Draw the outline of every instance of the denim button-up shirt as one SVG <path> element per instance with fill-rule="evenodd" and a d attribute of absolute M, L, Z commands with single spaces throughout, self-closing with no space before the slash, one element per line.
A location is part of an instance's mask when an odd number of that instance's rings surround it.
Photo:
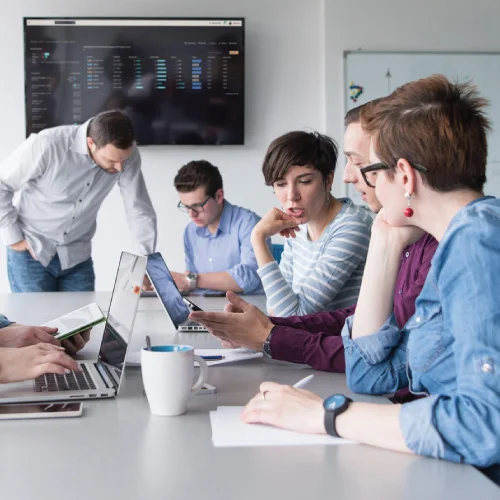
<path fill-rule="evenodd" d="M 354 340 L 350 338 L 353 319 L 349 317 L 342 333 L 346 354 L 346 370 L 348 386 L 355 392 L 377 394 L 393 392 L 408 384 L 414 393 L 423 393 L 430 396 L 401 406 L 400 424 L 407 446 L 416 453 L 485 467 L 500 462 L 500 200 L 486 197 L 473 202 L 459 211 L 453 219 L 434 256 L 429 274 L 416 304 L 416 311 L 403 328 L 398 327 L 393 314 L 378 332 Z"/>

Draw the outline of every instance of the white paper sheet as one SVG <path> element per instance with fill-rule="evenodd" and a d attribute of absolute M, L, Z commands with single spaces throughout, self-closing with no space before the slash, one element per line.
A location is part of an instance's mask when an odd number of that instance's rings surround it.
<path fill-rule="evenodd" d="M 243 348 L 237 348 L 235 349 L 195 349 L 195 354 L 202 356 L 214 356 L 221 355 L 224 357 L 222 360 L 206 361 L 208 366 L 235 362 L 258 358 L 262 357 L 262 353 Z M 136 351 L 128 353 L 126 365 L 128 366 L 140 366 L 141 362 L 141 351 Z"/>
<path fill-rule="evenodd" d="M 332 445 L 355 444 L 354 442 L 326 435 L 318 435 L 298 433 L 269 426 L 256 424 L 246 424 L 241 421 L 240 417 L 243 407 L 239 406 L 221 406 L 215 411 L 210 411 L 210 417 L 212 429 L 212 440 L 215 447 L 273 446 L 324 445 Z"/>

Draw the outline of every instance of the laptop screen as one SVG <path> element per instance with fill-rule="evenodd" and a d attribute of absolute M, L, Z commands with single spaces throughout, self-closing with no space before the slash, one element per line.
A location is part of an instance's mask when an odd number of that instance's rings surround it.
<path fill-rule="evenodd" d="M 103 362 L 119 379 L 125 359 L 127 348 L 132 331 L 138 305 L 147 262 L 146 257 L 131 254 L 126 252 L 122 252 L 118 268 L 99 354 L 99 361 Z"/>
<path fill-rule="evenodd" d="M 158 252 L 149 255 L 147 259 L 147 273 L 159 297 L 176 328 L 181 324 L 188 320 L 190 310 L 187 306 L 178 290 L 176 285 L 161 254 Z"/>

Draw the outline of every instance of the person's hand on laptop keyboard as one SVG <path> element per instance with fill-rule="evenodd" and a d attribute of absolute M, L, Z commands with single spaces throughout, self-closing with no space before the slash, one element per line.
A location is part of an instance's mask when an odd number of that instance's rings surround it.
<path fill-rule="evenodd" d="M 0 347 L 15 348 L 24 347 L 37 344 L 41 342 L 60 346 L 60 341 L 52 336 L 57 332 L 57 329 L 44 326 L 32 326 L 13 323 L 0 329 Z"/>
<path fill-rule="evenodd" d="M 90 329 L 84 331 L 69 338 L 62 340 L 61 344 L 65 349 L 67 354 L 72 356 L 85 347 L 90 338 L 91 327 Z"/>
<path fill-rule="evenodd" d="M 34 379 L 39 376 L 46 373 L 54 373 L 61 374 L 68 373 L 72 370 L 81 371 L 78 363 L 65 353 L 63 348 L 45 343 L 39 343 L 39 344 L 26 347 L 16 348 L 0 348 L 0 383 L 8 383 Z"/>

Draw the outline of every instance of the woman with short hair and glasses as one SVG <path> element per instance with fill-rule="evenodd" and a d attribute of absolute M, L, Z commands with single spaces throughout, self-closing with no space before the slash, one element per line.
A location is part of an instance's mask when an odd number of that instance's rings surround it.
<path fill-rule="evenodd" d="M 265 423 L 302 432 L 325 433 L 384 448 L 486 467 L 500 464 L 500 347 L 498 298 L 500 294 L 500 200 L 482 194 L 486 178 L 487 132 L 491 126 L 483 111 L 488 101 L 479 97 L 476 87 L 470 84 L 455 84 L 438 75 L 404 85 L 374 106 L 368 106 L 362 113 L 363 128 L 372 136 L 370 156 L 372 163 L 382 163 L 384 167 L 367 172 L 383 207 L 374 224 L 366 268 L 355 316 L 347 319 L 343 332 L 348 387 L 354 392 L 380 394 L 393 392 L 406 385 L 415 393 L 429 396 L 400 406 L 355 402 L 338 393 L 323 400 L 310 392 L 268 382 L 261 385 L 261 392 L 246 407 L 241 417 L 247 423 Z M 423 230 L 431 234 L 439 241 L 426 282 L 417 300 L 415 313 L 403 327 L 398 326 L 393 313 L 392 296 L 399 263 L 400 241 L 406 241 Z"/>
<path fill-rule="evenodd" d="M 347 318 L 355 313 L 356 305 L 332 311 L 325 311 L 303 316 L 277 317 L 267 317 L 263 312 L 247 303 L 240 297 L 228 293 L 228 302 L 225 312 L 195 312 L 196 320 L 203 324 L 227 347 L 241 346 L 263 352 L 264 356 L 274 359 L 308 365 L 317 370 L 345 373 L 345 358 L 341 332 Z M 438 243 L 431 235 L 424 233 L 416 242 L 405 245 L 401 252 L 399 269 L 393 292 L 393 309 L 398 326 L 403 327 L 415 310 L 415 300 L 420 293 L 431 265 L 431 261 Z M 361 173 L 362 169 L 369 164 L 370 137 L 362 128 L 360 121 L 360 112 L 367 103 L 348 111 L 345 117 L 344 150 L 346 161 L 343 178 L 358 193 L 372 212 L 378 213 L 382 207 L 375 193 L 375 189 L 367 185 Z M 396 403 L 402 403 L 417 398 L 405 387 L 397 392 L 391 400 Z"/>

